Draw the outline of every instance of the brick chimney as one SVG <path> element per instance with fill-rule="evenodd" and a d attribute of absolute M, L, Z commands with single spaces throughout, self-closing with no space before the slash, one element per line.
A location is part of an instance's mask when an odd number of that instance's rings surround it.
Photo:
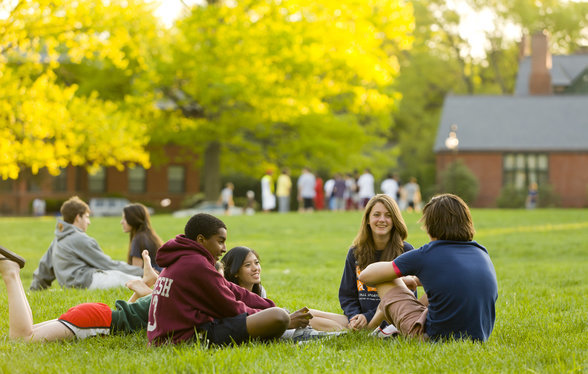
<path fill-rule="evenodd" d="M 523 33 L 521 39 L 519 46 L 519 63 L 526 57 L 530 55 L 530 50 L 529 39 L 525 33 Z"/>
<path fill-rule="evenodd" d="M 552 88 L 550 71 L 552 63 L 548 45 L 548 36 L 543 30 L 532 35 L 531 46 L 531 72 L 529 82 L 529 95 L 549 95 L 553 93 Z"/>

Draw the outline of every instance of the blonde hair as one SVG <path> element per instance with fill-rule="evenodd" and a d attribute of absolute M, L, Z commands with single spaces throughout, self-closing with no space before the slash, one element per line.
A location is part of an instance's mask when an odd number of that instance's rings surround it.
<path fill-rule="evenodd" d="M 360 228 L 353 242 L 354 254 L 361 271 L 370 264 L 376 261 L 375 257 L 376 249 L 372 231 L 369 222 L 369 217 L 372 209 L 378 203 L 382 203 L 386 208 L 391 216 L 393 228 L 388 241 L 380 259 L 382 261 L 391 261 L 404 252 L 404 241 L 407 237 L 407 228 L 397 203 L 390 196 L 383 194 L 378 194 L 370 199 L 365 208 Z"/>

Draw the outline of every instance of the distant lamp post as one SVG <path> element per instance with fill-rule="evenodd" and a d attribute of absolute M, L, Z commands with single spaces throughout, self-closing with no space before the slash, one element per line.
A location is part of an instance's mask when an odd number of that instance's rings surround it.
<path fill-rule="evenodd" d="M 455 153 L 457 153 L 458 146 L 459 144 L 459 140 L 457 136 L 457 130 L 458 126 L 456 124 L 452 124 L 450 130 L 449 134 L 445 141 L 445 144 L 446 148 L 447 148 Z"/>

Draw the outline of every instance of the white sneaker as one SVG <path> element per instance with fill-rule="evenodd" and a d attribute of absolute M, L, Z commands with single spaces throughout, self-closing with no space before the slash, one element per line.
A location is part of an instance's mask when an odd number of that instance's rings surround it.
<path fill-rule="evenodd" d="M 302 342 L 307 341 L 324 338 L 330 338 L 344 334 L 347 331 L 341 331 L 331 332 L 319 331 L 308 327 L 302 328 L 295 329 L 291 336 L 285 339 L 290 339 L 296 342 Z"/>
<path fill-rule="evenodd" d="M 398 329 L 392 324 L 389 324 L 389 325 L 382 329 L 381 327 L 376 328 L 370 335 L 371 336 L 383 339 L 385 339 L 393 337 L 399 334 L 400 333 Z"/>

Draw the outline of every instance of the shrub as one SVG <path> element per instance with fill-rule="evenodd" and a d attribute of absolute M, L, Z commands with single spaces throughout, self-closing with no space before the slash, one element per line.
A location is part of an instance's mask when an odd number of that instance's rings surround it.
<path fill-rule="evenodd" d="M 56 214 L 60 212 L 60 209 L 62 205 L 66 200 L 67 199 L 45 199 L 46 205 L 46 213 L 49 214 Z"/>
<path fill-rule="evenodd" d="M 503 187 L 497 199 L 496 203 L 499 208 L 508 208 L 513 209 L 524 208 L 527 194 L 527 192 L 512 185 L 507 186 Z"/>
<path fill-rule="evenodd" d="M 475 175 L 471 171 L 460 159 L 448 165 L 450 166 L 442 173 L 437 190 L 438 193 L 451 193 L 460 196 L 467 204 L 471 204 L 477 197 L 479 190 L 479 183 Z"/>
<path fill-rule="evenodd" d="M 204 193 L 200 192 L 195 194 L 186 196 L 182 201 L 180 205 L 182 209 L 183 208 L 191 208 L 204 200 Z"/>
<path fill-rule="evenodd" d="M 556 193 L 551 185 L 547 184 L 548 185 L 539 185 L 538 190 L 538 207 L 544 208 L 549 207 L 556 207 L 560 206 L 561 201 L 560 196 Z"/>

